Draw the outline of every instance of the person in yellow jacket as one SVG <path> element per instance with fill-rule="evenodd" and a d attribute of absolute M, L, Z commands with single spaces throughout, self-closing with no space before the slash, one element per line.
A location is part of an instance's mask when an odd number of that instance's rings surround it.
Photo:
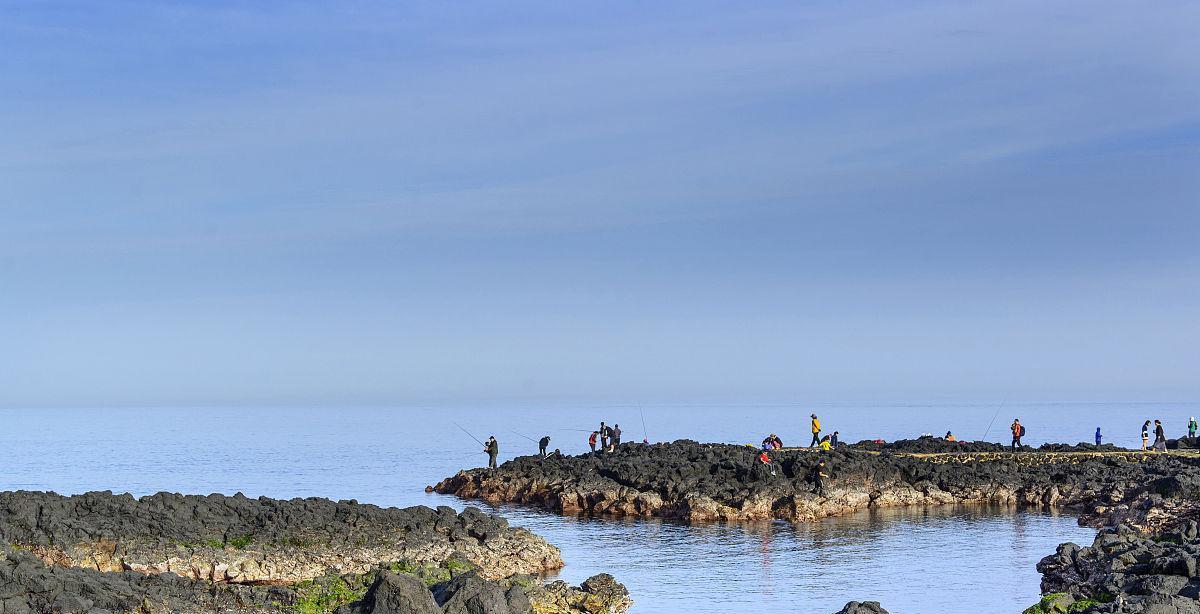
<path fill-rule="evenodd" d="M 820 441 L 821 424 L 816 414 L 815 413 L 810 415 L 811 419 L 812 441 L 809 447 L 813 447 L 818 445 Z"/>
<path fill-rule="evenodd" d="M 821 439 L 819 444 L 819 448 L 824 451 L 828 451 L 832 448 L 831 440 L 830 436 L 826 435 Z"/>

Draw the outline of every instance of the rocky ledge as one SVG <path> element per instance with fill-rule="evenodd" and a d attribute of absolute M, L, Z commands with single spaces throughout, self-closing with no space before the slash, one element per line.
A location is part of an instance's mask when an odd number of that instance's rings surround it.
<path fill-rule="evenodd" d="M 619 613 L 629 608 L 628 592 L 610 577 L 598 576 L 576 589 L 559 582 L 543 586 L 536 575 L 563 566 L 558 550 L 533 534 L 471 507 L 460 514 L 448 507 L 399 509 L 311 498 L 286 501 L 239 496 L 187 496 L 163 493 L 139 499 L 107 492 L 65 497 L 51 493 L 0 492 L 0 613 L 21 612 L 135 612 L 144 614 L 261 611 L 360 614 L 411 611 L 389 609 L 391 585 L 419 585 L 438 611 L 448 614 Z"/>
<path fill-rule="evenodd" d="M 1064 446 L 1067 451 L 1011 453 L 987 447 L 987 451 L 923 454 L 901 453 L 885 446 L 873 451 L 846 447 L 834 451 L 788 450 L 770 452 L 771 465 L 760 464 L 758 450 L 742 446 L 679 441 L 669 444 L 627 445 L 608 455 L 547 458 L 519 457 L 495 470 L 479 469 L 461 472 L 435 485 L 432 490 L 469 499 L 527 504 L 563 514 L 594 516 L 654 516 L 692 521 L 780 519 L 799 522 L 846 514 L 862 509 L 893 506 L 977 503 L 1074 508 L 1096 527 L 1114 523 L 1113 518 L 1136 525 L 1158 523 L 1152 510 L 1138 503 L 1153 494 L 1177 488 L 1184 481 L 1200 481 L 1200 465 L 1195 457 L 1137 452 L 1101 452 Z M 818 493 L 812 477 L 818 460 L 826 461 L 824 489 Z"/>

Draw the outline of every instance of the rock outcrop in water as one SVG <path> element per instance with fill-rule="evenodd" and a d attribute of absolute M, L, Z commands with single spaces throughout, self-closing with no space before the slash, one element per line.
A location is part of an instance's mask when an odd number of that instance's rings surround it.
<path fill-rule="evenodd" d="M 851 601 L 838 612 L 833 614 L 888 614 L 887 610 L 883 609 L 878 602 L 871 601 L 863 602 Z"/>
<path fill-rule="evenodd" d="M 520 457 L 494 470 L 467 470 L 440 482 L 433 490 L 470 499 L 529 504 L 563 514 L 594 516 L 656 516 L 694 521 L 780 519 L 797 522 L 847 514 L 864 508 L 959 503 L 979 503 L 1067 507 L 1080 511 L 1095 525 L 1105 524 L 1109 514 L 1128 511 L 1120 505 L 1183 475 L 1200 480 L 1200 468 L 1195 459 L 1148 453 L 1013 453 L 993 451 L 924 455 L 864 451 L 851 448 L 822 453 L 805 449 L 771 452 L 772 466 L 759 464 L 757 450 L 741 446 L 680 441 L 671 444 L 627 445 L 610 455 L 548 458 Z M 823 493 L 816 493 L 812 475 L 819 458 L 828 462 Z"/>
<path fill-rule="evenodd" d="M 50 493 L 0 492 L 0 577 L 0 613 L 23 612 L 103 613 L 322 612 L 388 613 L 410 610 L 387 609 L 416 593 L 393 593 L 418 584 L 439 613 L 504 614 L 593 612 L 620 613 L 629 607 L 628 592 L 609 577 L 596 577 L 577 589 L 558 582 L 543 587 L 534 575 L 563 566 L 558 550 L 533 534 L 470 507 L 460 514 L 449 508 L 387 508 L 321 499 L 276 500 L 264 498 L 160 494 L 140 499 L 106 492 L 66 497 Z M 503 603 L 486 597 L 503 594 Z"/>
<path fill-rule="evenodd" d="M 783 519 L 797 523 L 873 507 L 974 503 L 1067 508 L 1080 514 L 1081 523 L 1106 528 L 1087 549 L 1067 543 L 1040 563 L 1045 599 L 1026 610 L 1026 614 L 1061 612 L 1171 614 L 1200 614 L 1200 530 L 1200 460 L 1197 456 L 1121 450 L 1108 446 L 1050 444 L 1014 454 L 998 444 L 976 443 L 962 444 L 924 438 L 887 444 L 864 442 L 829 452 L 789 450 L 771 452 L 771 467 L 758 463 L 758 450 L 737 446 L 686 441 L 651 446 L 632 444 L 610 455 L 538 459 L 524 456 L 493 470 L 467 470 L 441 482 L 433 489 L 467 498 L 530 504 L 563 514 L 665 517 L 696 521 L 719 520 Z M 811 476 L 819 458 L 827 462 L 824 491 L 816 494 Z M 850 603 L 842 613 L 882 612 L 877 603 Z"/>

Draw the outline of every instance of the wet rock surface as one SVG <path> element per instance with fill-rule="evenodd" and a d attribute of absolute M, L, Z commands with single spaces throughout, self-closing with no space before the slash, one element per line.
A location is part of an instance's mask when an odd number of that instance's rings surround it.
<path fill-rule="evenodd" d="M 0 571 L 0 613 L 79 613 L 132 612 L 140 614 L 234 612 L 367 613 L 418 612 L 490 614 L 623 613 L 629 606 L 628 591 L 610 578 L 573 588 L 559 581 L 543 586 L 534 574 L 563 565 L 557 550 L 540 538 L 470 507 L 460 514 L 448 507 L 395 509 L 320 499 L 271 500 L 214 495 L 206 497 L 161 494 L 140 499 L 103 492 L 65 498 L 51 493 L 0 493 Z"/>

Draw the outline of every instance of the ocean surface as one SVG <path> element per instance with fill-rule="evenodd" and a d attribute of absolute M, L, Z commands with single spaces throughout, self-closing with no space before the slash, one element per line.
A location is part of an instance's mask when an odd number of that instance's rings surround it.
<path fill-rule="evenodd" d="M 537 452 L 534 440 L 547 433 L 565 454 L 585 452 L 587 435 L 601 420 L 622 425 L 625 441 L 689 439 L 748 444 L 776 432 L 788 446 L 808 443 L 808 413 L 818 412 L 828 432 L 839 430 L 843 440 L 895 439 L 951 430 L 961 438 L 1008 442 L 1007 426 L 1015 416 L 1027 425 L 1026 443 L 1092 441 L 1096 426 L 1102 426 L 1107 442 L 1136 447 L 1142 420 L 1162 418 L 1172 438 L 1200 408 L 1193 404 L 931 405 L 907 404 L 886 406 L 616 405 L 541 407 L 486 406 L 329 409 L 296 408 L 76 409 L 3 410 L 1 489 L 52 490 L 66 495 L 102 489 L 143 495 L 160 491 L 351 499 L 383 506 L 466 505 L 453 497 L 423 493 L 424 487 L 467 467 L 481 466 L 487 458 L 473 439 L 495 435 L 501 442 L 501 459 Z M 1062 542 L 1090 543 L 1094 535 L 1068 515 L 971 506 L 878 511 L 798 526 L 780 522 L 690 525 L 654 520 L 588 520 L 565 518 L 516 506 L 482 507 L 505 514 L 513 524 L 528 527 L 561 548 L 567 565 L 558 576 L 575 584 L 599 571 L 612 573 L 632 590 L 635 613 L 728 612 L 762 609 L 829 614 L 851 600 L 879 600 L 894 614 L 958 611 L 1013 614 L 1038 600 L 1036 562 Z"/>

